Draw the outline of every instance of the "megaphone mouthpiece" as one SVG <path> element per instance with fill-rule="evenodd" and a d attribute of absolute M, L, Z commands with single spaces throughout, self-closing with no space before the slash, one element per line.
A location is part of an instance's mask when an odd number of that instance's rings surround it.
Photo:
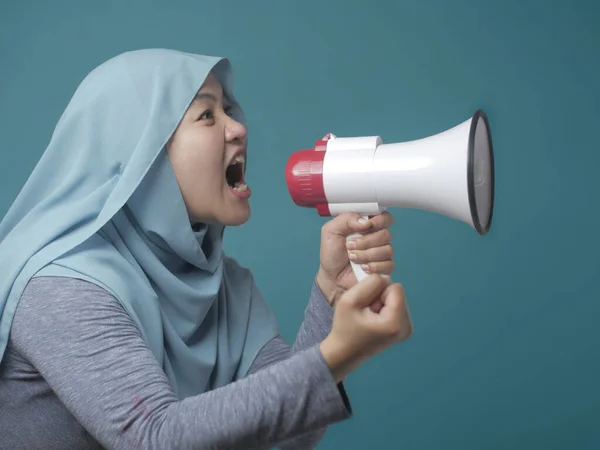
<path fill-rule="evenodd" d="M 314 207 L 321 203 L 327 203 L 323 182 L 323 164 L 325 151 L 316 151 L 313 149 L 304 149 L 296 152 L 290 156 L 286 168 L 286 179 L 289 191 L 293 201 L 299 206 L 308 207 Z"/>

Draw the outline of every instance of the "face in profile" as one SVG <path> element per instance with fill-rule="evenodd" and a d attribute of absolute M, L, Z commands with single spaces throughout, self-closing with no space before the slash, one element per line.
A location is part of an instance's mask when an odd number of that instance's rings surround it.
<path fill-rule="evenodd" d="M 219 223 L 229 227 L 242 224 L 249 220 L 250 212 L 249 199 L 250 191 L 244 180 L 246 157 L 246 128 L 230 116 L 230 109 L 217 76 L 211 72 L 185 114 L 167 146 L 167 153 L 182 193 L 191 223 Z"/>

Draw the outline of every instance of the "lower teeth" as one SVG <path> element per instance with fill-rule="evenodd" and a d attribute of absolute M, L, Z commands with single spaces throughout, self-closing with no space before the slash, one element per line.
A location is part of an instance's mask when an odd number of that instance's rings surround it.
<path fill-rule="evenodd" d="M 234 187 L 233 189 L 234 189 L 240 192 L 245 192 L 247 189 L 247 185 L 243 183 L 237 182 Z"/>

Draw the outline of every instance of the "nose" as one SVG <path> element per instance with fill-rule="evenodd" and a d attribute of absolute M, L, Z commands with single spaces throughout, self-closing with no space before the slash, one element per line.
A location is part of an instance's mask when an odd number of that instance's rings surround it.
<path fill-rule="evenodd" d="M 228 143 L 237 140 L 242 141 L 246 138 L 247 131 L 246 127 L 241 123 L 237 121 L 232 118 L 230 118 L 226 126 L 225 131 L 225 137 Z"/>

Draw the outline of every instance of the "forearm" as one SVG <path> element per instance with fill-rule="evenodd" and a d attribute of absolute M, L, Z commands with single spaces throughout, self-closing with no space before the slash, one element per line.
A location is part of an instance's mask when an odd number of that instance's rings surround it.
<path fill-rule="evenodd" d="M 315 434 L 314 430 L 323 430 L 329 425 L 344 419 L 348 414 L 343 399 L 333 386 L 334 382 L 317 347 L 313 347 L 234 383 L 199 396 L 171 404 L 154 420 L 140 421 L 138 429 L 145 440 L 151 443 L 147 448 L 224 448 L 267 449 L 277 446 L 282 449 L 306 449 L 308 445 L 316 444 L 322 437 L 320 431 Z"/>
<path fill-rule="evenodd" d="M 282 337 L 278 336 L 268 343 L 259 354 L 250 370 L 250 374 L 256 372 L 270 365 L 290 357 L 298 352 L 318 345 L 329 333 L 331 329 L 333 316 L 333 310 L 323 295 L 318 285 L 315 281 L 312 286 L 311 293 L 305 312 L 305 317 L 297 334 L 295 341 L 291 347 Z M 312 431 L 282 443 L 277 447 L 282 450 L 304 450 L 316 448 L 318 444 L 323 438 L 327 429 L 327 425 L 317 430 Z M 349 416 L 351 413 L 351 406 L 343 385 L 339 383 L 337 388 L 346 405 Z"/>
<path fill-rule="evenodd" d="M 310 347 L 231 384 L 180 401 L 173 392 L 167 378 L 146 346 L 137 329 L 118 301 L 99 289 L 75 282 L 57 285 L 61 295 L 46 291 L 44 285 L 29 292 L 21 301 L 14 320 L 12 337 L 18 352 L 34 365 L 72 415 L 103 447 L 113 449 L 157 449 L 232 448 L 269 449 L 285 441 L 290 442 L 348 417 L 349 411 L 322 356 L 318 345 Z M 70 295 L 74 283 L 78 289 Z"/>
<path fill-rule="evenodd" d="M 316 281 L 314 281 L 311 288 L 311 292 L 309 301 L 305 310 L 305 316 L 297 334 L 295 341 L 292 347 L 292 351 L 295 352 L 311 347 L 321 342 L 330 333 L 332 325 L 334 311 L 325 298 Z"/>

